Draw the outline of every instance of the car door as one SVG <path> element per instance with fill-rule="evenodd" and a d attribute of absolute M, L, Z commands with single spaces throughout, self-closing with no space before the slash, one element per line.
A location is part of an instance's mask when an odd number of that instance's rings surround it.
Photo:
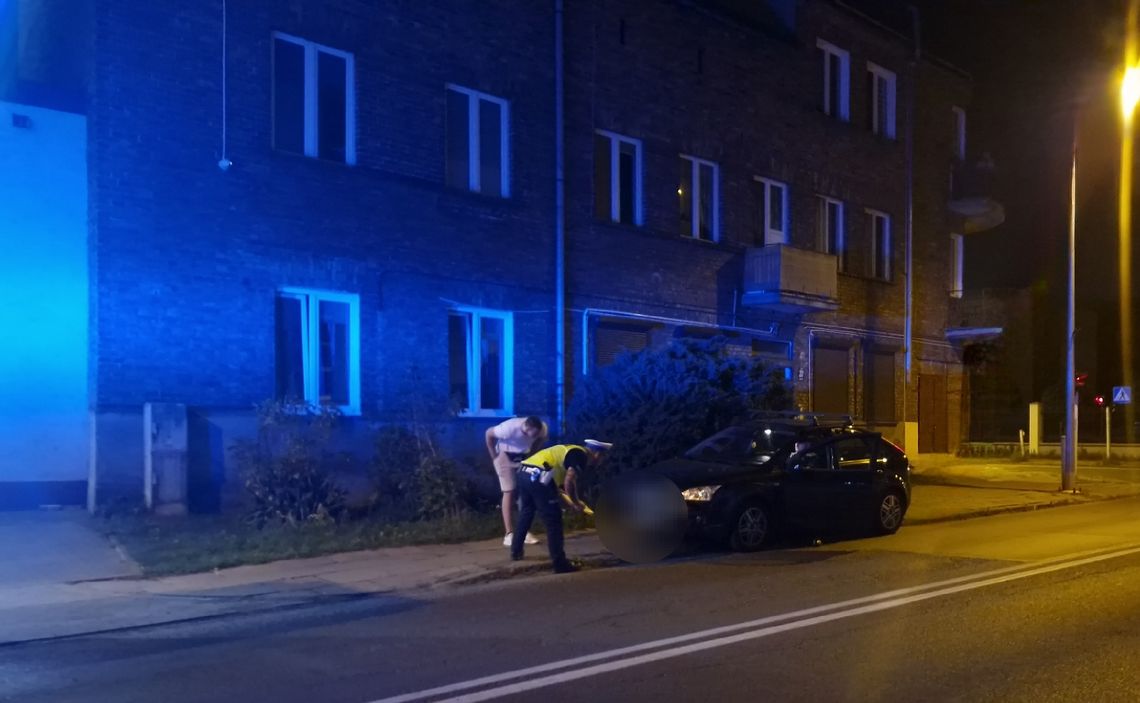
<path fill-rule="evenodd" d="M 831 442 L 823 442 L 787 457 L 781 483 L 781 493 L 786 517 L 790 523 L 803 527 L 823 527 L 830 523 L 830 514 L 836 501 L 838 473 L 835 468 Z"/>
<path fill-rule="evenodd" d="M 874 502 L 875 492 L 875 476 L 878 465 L 878 437 L 874 435 L 856 435 L 841 438 L 833 442 L 832 451 L 836 469 L 835 493 L 833 507 L 836 516 L 848 523 L 853 522 L 857 524 L 865 520 Z"/>

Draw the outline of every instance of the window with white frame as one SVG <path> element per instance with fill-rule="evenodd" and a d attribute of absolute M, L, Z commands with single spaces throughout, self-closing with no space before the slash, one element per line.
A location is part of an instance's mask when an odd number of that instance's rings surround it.
<path fill-rule="evenodd" d="M 822 105 L 824 113 L 846 122 L 850 120 L 850 56 L 849 52 L 821 39 L 817 39 L 817 48 L 821 51 L 823 75 L 823 94 Z"/>
<path fill-rule="evenodd" d="M 448 338 L 450 395 L 453 403 L 465 415 L 510 415 L 513 411 L 514 379 L 513 348 L 513 316 L 511 312 L 472 308 L 458 308 L 449 312 Z"/>
<path fill-rule="evenodd" d="M 353 294 L 292 288 L 283 288 L 276 295 L 275 347 L 276 397 L 283 402 L 337 407 L 345 414 L 358 414 L 360 410 L 360 332 L 359 297 Z"/>
<path fill-rule="evenodd" d="M 681 155 L 679 161 L 679 183 L 677 191 L 679 204 L 679 230 L 682 235 L 707 241 L 717 241 L 719 237 L 718 209 L 719 189 L 719 168 L 716 163 L 690 156 Z"/>
<path fill-rule="evenodd" d="M 817 228 L 817 247 L 819 251 L 837 256 L 838 271 L 843 272 L 847 270 L 847 251 L 845 239 L 844 212 L 844 205 L 842 201 L 824 196 L 819 197 Z"/>
<path fill-rule="evenodd" d="M 449 186 L 490 196 L 507 198 L 510 194 L 509 103 L 504 99 L 454 85 L 448 85 L 446 92 L 446 181 Z"/>
<path fill-rule="evenodd" d="M 276 32 L 273 36 L 273 145 L 277 150 L 354 165 L 356 158 L 354 67 L 353 54 Z"/>
<path fill-rule="evenodd" d="M 964 245 L 964 239 L 962 235 L 958 234 L 950 234 L 950 241 L 951 248 L 950 255 L 951 266 L 949 286 L 950 297 L 961 298 L 963 294 Z"/>
<path fill-rule="evenodd" d="M 951 108 L 954 116 L 954 149 L 955 157 L 960 161 L 965 160 L 966 156 L 966 114 L 965 109 L 955 106 Z"/>
<path fill-rule="evenodd" d="M 774 245 L 787 243 L 788 221 L 788 190 L 786 184 L 770 179 L 759 177 L 755 177 L 759 199 L 758 215 L 760 219 L 757 238 L 760 245 Z"/>
<path fill-rule="evenodd" d="M 629 224 L 641 225 L 643 221 L 642 207 L 642 143 L 638 140 L 607 131 L 598 130 L 595 135 L 595 214 L 600 219 Z"/>
<path fill-rule="evenodd" d="M 891 228 L 889 215 L 879 211 L 867 210 L 868 228 L 871 241 L 871 276 L 877 279 L 887 281 L 891 280 Z"/>
<path fill-rule="evenodd" d="M 897 79 L 895 73 L 873 63 L 869 62 L 867 75 L 869 84 L 868 94 L 870 98 L 868 115 L 872 133 L 888 138 L 894 139 L 896 135 L 896 113 Z"/>

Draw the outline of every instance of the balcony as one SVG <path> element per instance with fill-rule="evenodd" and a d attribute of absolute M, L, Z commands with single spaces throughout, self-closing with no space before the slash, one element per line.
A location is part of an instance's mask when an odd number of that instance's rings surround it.
<path fill-rule="evenodd" d="M 837 273 L 837 259 L 834 255 L 796 248 L 786 245 L 771 245 L 747 250 L 745 261 L 743 305 L 761 307 L 777 312 L 797 314 L 803 313 L 834 310 L 838 308 Z"/>
<path fill-rule="evenodd" d="M 1032 295 L 1029 289 L 1010 289 L 995 288 L 964 291 L 959 298 L 951 298 L 946 333 L 948 338 L 964 341 L 996 337 L 1005 334 L 1011 326 L 1029 326 L 1033 311 Z"/>
<path fill-rule="evenodd" d="M 989 155 L 984 155 L 981 159 L 957 161 L 954 165 L 951 178 L 950 199 L 948 205 L 953 225 L 961 234 L 970 234 L 991 229 L 1003 223 L 1005 219 L 1004 207 L 994 196 L 996 167 Z"/>

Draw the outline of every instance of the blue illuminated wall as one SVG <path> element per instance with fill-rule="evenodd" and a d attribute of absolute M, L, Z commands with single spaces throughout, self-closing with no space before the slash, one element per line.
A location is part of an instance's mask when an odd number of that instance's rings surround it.
<path fill-rule="evenodd" d="M 84 116 L 0 101 L 0 301 L 0 438 L 0 490 L 10 495 L 21 488 L 4 485 L 13 482 L 41 484 L 69 483 L 72 496 L 87 478 L 88 428 L 87 362 L 88 356 L 88 297 L 86 123 Z M 56 502 L 59 492 L 46 487 L 43 502 Z"/>

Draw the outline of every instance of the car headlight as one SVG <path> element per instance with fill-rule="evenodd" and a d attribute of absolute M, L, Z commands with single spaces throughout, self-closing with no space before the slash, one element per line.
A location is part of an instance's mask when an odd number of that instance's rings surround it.
<path fill-rule="evenodd" d="M 685 501 L 698 502 L 706 502 L 710 501 L 715 493 L 721 486 L 717 485 L 692 487 L 681 492 L 682 497 Z"/>

